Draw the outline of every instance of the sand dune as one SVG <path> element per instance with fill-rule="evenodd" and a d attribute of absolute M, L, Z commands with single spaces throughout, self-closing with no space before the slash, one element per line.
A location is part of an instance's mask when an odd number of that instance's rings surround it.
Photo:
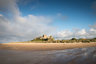
<path fill-rule="evenodd" d="M 25 50 L 27 51 L 30 50 L 28 51 L 33 50 L 61 50 L 74 48 L 78 48 L 91 47 L 96 47 L 96 43 L 4 43 L 0 44 L 0 49 L 1 49 L 5 50 L 3 49 L 8 50 Z"/>

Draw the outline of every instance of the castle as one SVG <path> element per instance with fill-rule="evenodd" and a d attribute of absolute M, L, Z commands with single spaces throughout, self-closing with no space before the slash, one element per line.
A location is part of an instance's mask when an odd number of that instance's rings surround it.
<path fill-rule="evenodd" d="M 54 38 L 51 36 L 44 35 L 39 38 L 42 39 Z"/>
<path fill-rule="evenodd" d="M 49 41 L 55 39 L 51 36 L 44 35 L 39 37 L 38 37 L 33 40 L 40 40 Z"/>

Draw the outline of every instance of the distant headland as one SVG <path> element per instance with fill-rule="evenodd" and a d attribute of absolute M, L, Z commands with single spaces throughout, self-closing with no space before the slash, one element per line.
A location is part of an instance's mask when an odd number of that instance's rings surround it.
<path fill-rule="evenodd" d="M 82 39 L 84 38 L 79 39 L 73 38 L 69 40 L 55 40 L 52 36 L 42 35 L 44 36 L 40 36 L 33 39 L 33 40 L 21 42 L 17 42 L 5 43 L 1 43 L 0 45 L 0 49 L 3 50 L 3 49 L 6 50 L 23 50 L 27 51 L 36 50 L 61 50 L 75 48 L 91 47 L 96 47 L 96 38 L 90 39 Z"/>
<path fill-rule="evenodd" d="M 48 36 L 44 34 L 44 35 L 34 38 L 33 40 L 21 42 L 14 42 L 17 43 L 27 43 L 25 42 L 32 43 L 89 43 L 96 42 L 96 38 L 86 39 L 87 38 L 82 38 L 76 39 L 78 38 L 73 38 L 66 40 L 65 39 L 61 40 L 55 40 L 53 36 L 49 35 L 51 36 Z"/>

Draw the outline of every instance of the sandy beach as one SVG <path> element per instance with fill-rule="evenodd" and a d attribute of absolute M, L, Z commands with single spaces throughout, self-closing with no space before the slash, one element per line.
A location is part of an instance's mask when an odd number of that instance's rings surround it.
<path fill-rule="evenodd" d="M 91 47 L 96 47 L 96 43 L 1 43 L 0 45 L 0 49 L 3 50 L 22 50 L 26 51 L 37 50 L 61 50 L 74 48 L 78 48 Z"/>
<path fill-rule="evenodd" d="M 26 51 L 12 50 L 0 50 L 0 64 L 96 64 L 96 47 L 90 47 L 86 48 L 79 48 L 71 49 L 61 50 L 57 50 L 43 51 Z"/>
<path fill-rule="evenodd" d="M 96 43 L 3 43 L 1 44 L 0 45 L 0 64 L 96 64 Z M 74 49 L 71 49 L 72 48 Z"/>

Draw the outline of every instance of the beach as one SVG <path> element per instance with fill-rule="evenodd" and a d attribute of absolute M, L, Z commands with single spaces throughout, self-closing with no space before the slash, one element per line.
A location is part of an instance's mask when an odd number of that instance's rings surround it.
<path fill-rule="evenodd" d="M 3 50 L 19 50 L 30 51 L 33 50 L 31 51 L 36 50 L 61 50 L 74 48 L 78 48 L 91 47 L 96 47 L 96 43 L 1 43 L 0 45 L 0 49 Z"/>
<path fill-rule="evenodd" d="M 0 64 L 96 64 L 96 43 L 1 43 L 0 46 Z"/>
<path fill-rule="evenodd" d="M 61 50 L 57 50 L 43 51 L 27 51 L 13 50 L 0 50 L 0 64 L 96 64 L 96 47 L 89 47 L 85 48 L 77 48 L 71 49 Z"/>

